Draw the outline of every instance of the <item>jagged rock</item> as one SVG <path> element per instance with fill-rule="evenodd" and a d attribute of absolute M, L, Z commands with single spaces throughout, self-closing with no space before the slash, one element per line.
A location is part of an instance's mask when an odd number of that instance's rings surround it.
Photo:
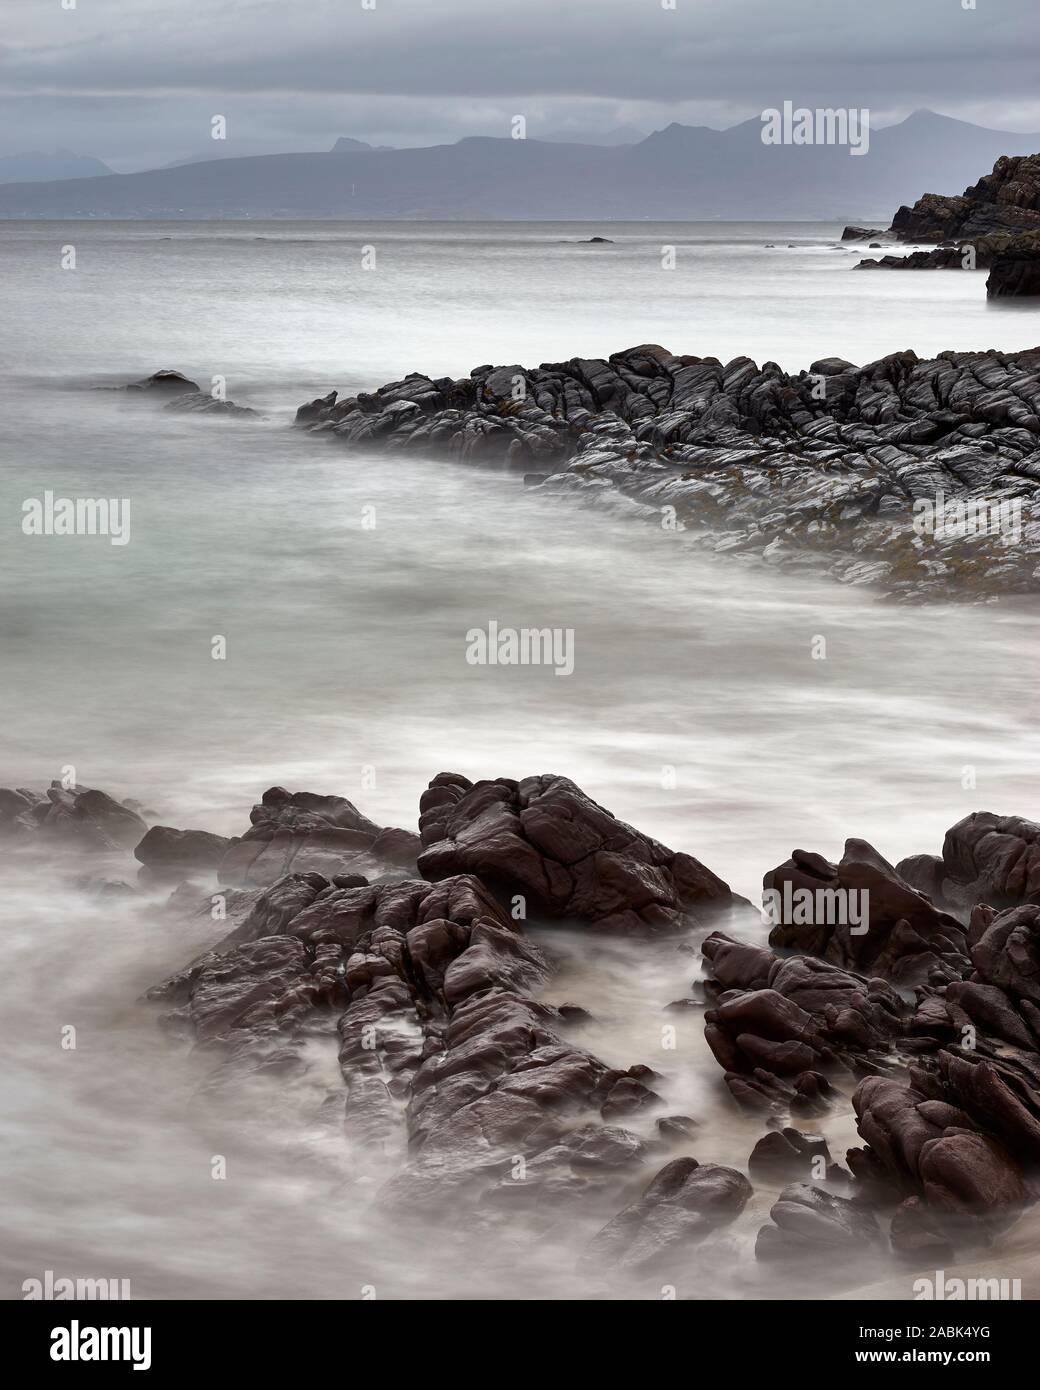
<path fill-rule="evenodd" d="M 935 903 L 967 918 L 972 908 L 981 903 L 999 909 L 1040 902 L 1040 825 L 1020 817 L 1000 816 L 990 812 L 972 812 L 947 830 L 940 858 L 921 854 L 900 862 L 896 870 L 917 890 L 928 895 Z"/>
<path fill-rule="evenodd" d="M 950 983 L 946 991 L 946 1002 L 953 1024 L 959 1027 L 964 1016 L 980 1029 L 1017 1047 L 1035 1051 L 1039 1041 L 1029 1025 L 1017 1011 L 1006 993 L 996 986 L 970 981 Z"/>
<path fill-rule="evenodd" d="M 816 363 L 796 375 L 740 356 L 727 363 L 643 343 L 604 360 L 579 358 L 534 367 L 483 365 L 459 380 L 412 375 L 356 397 L 329 396 L 300 408 L 298 423 L 352 447 L 513 464 L 545 491 L 573 493 L 599 506 L 620 495 L 637 503 L 636 513 L 660 528 L 663 515 L 685 543 L 775 564 L 817 567 L 844 583 L 872 583 L 903 599 L 1036 592 L 1040 559 L 1040 352 L 947 352 L 925 362 L 907 350 L 866 365 Z M 965 529 L 926 527 L 918 505 L 935 505 L 940 495 L 951 506 L 996 507 L 997 523 Z M 1014 545 L 1000 517 L 1013 504 L 1022 511 Z"/>
<path fill-rule="evenodd" d="M 35 808 L 42 803 L 45 809 L 49 810 L 50 803 L 37 794 L 15 789 L 0 788 L 0 839 L 25 839 L 35 834 L 40 823 L 33 813 Z"/>
<path fill-rule="evenodd" d="M 187 874 L 217 869 L 231 843 L 227 838 L 199 830 L 181 830 L 166 826 L 157 825 L 150 828 L 134 849 L 135 858 L 142 864 L 144 873 L 151 877 L 182 877 Z"/>
<path fill-rule="evenodd" d="M 1040 1007 L 1040 905 L 1025 905 L 993 917 L 971 948 L 972 961 L 982 980 L 1001 989 L 1015 999 L 1028 1001 Z"/>
<path fill-rule="evenodd" d="M 471 783 L 455 774 L 440 774 L 432 783 L 420 802 L 421 873 L 433 880 L 460 873 L 474 873 L 508 899 L 517 894 L 525 898 L 527 914 L 584 921 L 608 930 L 627 932 L 674 930 L 714 915 L 738 903 L 725 883 L 692 857 L 669 849 L 632 828 L 592 801 L 571 780 L 551 774 L 514 781 L 507 779 Z"/>
<path fill-rule="evenodd" d="M 929 1088 L 936 1096 L 947 1099 L 971 1115 L 975 1122 L 998 1137 L 1005 1147 L 1032 1170 L 1040 1164 L 1040 1058 L 1037 1054 L 984 1056 L 964 1049 L 950 1049 L 938 1053 L 936 1072 L 914 1074 L 914 1083 L 918 1090 Z"/>
<path fill-rule="evenodd" d="M 854 269 L 965 269 L 963 254 L 958 247 L 943 247 L 930 252 L 920 251 L 904 255 L 887 255 L 880 258 L 868 258 L 860 261 Z"/>
<path fill-rule="evenodd" d="M 890 1183 L 899 1192 L 921 1195 L 928 1204 L 957 1214 L 985 1216 L 1021 1206 L 1029 1197 L 1019 1165 L 998 1138 L 978 1130 L 967 1112 L 944 1100 L 932 1099 L 917 1089 L 888 1078 L 868 1077 L 859 1084 L 852 1098 L 859 1131 L 869 1147 L 865 1150 L 849 1150 L 848 1160 L 856 1176 Z"/>
<path fill-rule="evenodd" d="M 0 789 L 0 837 L 23 841 L 41 837 L 86 850 L 108 851 L 129 848 L 137 844 L 148 830 L 147 822 L 132 808 L 101 791 L 82 787 L 66 788 L 56 779 L 42 795 L 26 789 Z"/>
<path fill-rule="evenodd" d="M 911 207 L 902 206 L 894 217 L 891 232 L 902 240 L 920 242 L 965 239 L 994 234 L 1040 231 L 1040 154 L 1013 157 L 1003 156 L 994 163 L 993 171 L 956 198 L 927 193 Z"/>
<path fill-rule="evenodd" d="M 650 1155 L 651 1146 L 635 1134 L 616 1126 L 590 1124 L 570 1132 L 522 1165 L 516 1165 L 486 1192 L 483 1200 L 498 1207 L 513 1208 L 520 1204 L 532 1206 L 543 1216 L 563 1202 L 569 1203 L 606 1192 L 631 1170 L 638 1170 Z"/>
<path fill-rule="evenodd" d="M 232 840 L 219 868 L 220 882 L 235 885 L 261 885 L 273 883 L 290 873 L 320 873 L 329 878 L 348 873 L 359 873 L 366 877 L 392 870 L 413 868 L 420 840 L 405 830 L 385 830 L 367 819 L 345 798 L 304 792 L 292 794 L 280 787 L 269 789 L 250 813 L 251 827 L 240 839 Z"/>
<path fill-rule="evenodd" d="M 618 1214 L 597 1234 L 586 1251 L 585 1263 L 593 1266 L 610 1265 L 629 1270 L 651 1270 L 681 1259 L 687 1247 L 740 1215 L 752 1194 L 752 1187 L 744 1175 L 733 1169 L 711 1164 L 701 1165 L 694 1157 L 675 1158 L 657 1174 L 638 1201 Z"/>
<path fill-rule="evenodd" d="M 530 1192 L 598 1188 L 610 1173 L 641 1160 L 646 1144 L 612 1122 L 655 1103 L 649 1067 L 618 1070 L 557 1035 L 563 1015 L 529 997 L 550 975 L 549 963 L 474 876 L 455 876 L 433 883 L 408 879 L 340 888 L 318 873 L 289 874 L 254 897 L 243 918 L 221 942 L 152 991 L 149 997 L 177 1006 L 162 1020 L 221 1057 L 214 1085 L 245 1070 L 305 1069 L 308 1038 L 335 1038 L 343 1081 L 343 1124 L 361 1149 L 397 1152 L 403 1165 L 382 1196 L 390 1206 L 450 1209 L 444 1199 L 476 1201 L 516 1180 L 517 1157 L 534 1168 Z M 340 798 L 293 797 L 274 788 L 254 812 L 255 825 L 276 825 L 280 833 L 311 827 L 311 816 L 358 824 L 358 811 Z"/>
<path fill-rule="evenodd" d="M 740 1106 L 768 1111 L 783 1107 L 814 1113 L 825 1106 L 830 1087 L 819 1069 L 839 1063 L 857 1072 L 883 1066 L 890 1046 L 905 1031 L 907 1006 L 883 979 L 866 979 L 812 957 L 778 958 L 765 949 L 735 942 L 718 932 L 706 937 L 701 950 L 720 988 L 715 1007 L 705 1013 L 705 1039 L 725 1072 L 725 1082 Z"/>
<path fill-rule="evenodd" d="M 796 850 L 790 861 L 764 875 L 764 898 L 774 907 L 770 944 L 775 947 L 803 950 L 844 966 L 862 970 L 906 984 L 926 980 L 937 971 L 949 978 L 960 978 L 968 970 L 967 941 L 962 924 L 913 889 L 873 847 L 861 840 L 849 839 L 841 862 L 834 866 L 819 855 Z"/>
<path fill-rule="evenodd" d="M 868 1253 L 881 1246 L 883 1238 L 875 1217 L 854 1201 L 834 1195 L 814 1185 L 799 1183 L 785 1188 L 769 1212 L 773 1225 L 760 1228 L 756 1244 L 756 1258 L 764 1261 L 833 1256 L 842 1253 Z"/>

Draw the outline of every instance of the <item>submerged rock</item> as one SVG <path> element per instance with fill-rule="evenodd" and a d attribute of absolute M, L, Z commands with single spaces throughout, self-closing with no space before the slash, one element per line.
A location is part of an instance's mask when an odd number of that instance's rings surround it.
<path fill-rule="evenodd" d="M 681 1258 L 686 1248 L 740 1215 L 754 1191 L 744 1175 L 733 1169 L 713 1164 L 702 1165 L 693 1157 L 675 1158 L 657 1174 L 638 1201 L 615 1216 L 592 1241 L 583 1259 L 590 1266 L 608 1265 L 636 1271 L 661 1268 Z"/>
<path fill-rule="evenodd" d="M 162 369 L 125 387 L 128 392 L 145 392 L 172 395 L 181 395 L 201 392 L 201 387 L 178 371 L 170 369 Z"/>
<path fill-rule="evenodd" d="M 749 1172 L 771 1180 L 808 1181 L 813 1175 L 813 1170 L 822 1163 L 823 1171 L 820 1176 L 825 1176 L 831 1165 L 831 1157 L 826 1140 L 821 1136 L 807 1135 L 791 1127 L 768 1132 L 757 1142 L 748 1160 Z"/>
<path fill-rule="evenodd" d="M 819 1259 L 845 1252 L 850 1254 L 874 1252 L 882 1246 L 883 1238 L 876 1219 L 871 1212 L 853 1200 L 837 1196 L 811 1184 L 801 1183 L 786 1187 L 769 1213 L 773 1224 L 760 1229 L 756 1245 L 756 1257 L 763 1261 L 809 1258 Z"/>

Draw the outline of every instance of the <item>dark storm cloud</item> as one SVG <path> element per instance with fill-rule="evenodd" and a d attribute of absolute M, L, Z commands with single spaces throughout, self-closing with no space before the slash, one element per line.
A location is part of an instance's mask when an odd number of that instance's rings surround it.
<path fill-rule="evenodd" d="M 673 119 L 726 125 L 789 96 L 799 102 L 867 106 L 884 117 L 925 105 L 993 125 L 1040 128 L 1037 55 L 1040 39 L 1036 0 L 933 0 L 676 0 L 575 0 L 367 0 L 233 0 L 79 0 L 68 10 L 57 0 L 4 0 L 5 30 L 0 59 L 0 104 L 9 148 L 61 143 L 113 158 L 174 158 L 201 144 L 209 114 L 224 113 L 244 148 L 318 148 L 339 132 L 390 143 L 423 143 L 475 133 L 507 133 L 510 116 L 523 112 L 534 136 L 542 129 L 630 123 L 648 129 Z"/>

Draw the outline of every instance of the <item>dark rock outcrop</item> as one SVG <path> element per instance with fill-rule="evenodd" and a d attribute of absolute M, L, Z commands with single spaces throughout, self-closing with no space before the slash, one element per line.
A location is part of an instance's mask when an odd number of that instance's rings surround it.
<path fill-rule="evenodd" d="M 1040 154 L 999 159 L 991 172 L 957 198 L 926 193 L 912 208 L 903 205 L 895 215 L 890 234 L 905 242 L 953 242 L 930 252 L 916 252 L 904 257 L 890 256 L 860 262 L 856 269 L 918 269 L 949 268 L 988 269 L 987 294 L 989 298 L 1040 296 Z"/>
<path fill-rule="evenodd" d="M 461 874 L 432 884 L 416 879 L 340 888 L 318 873 L 290 874 L 255 896 L 246 914 L 222 942 L 152 991 L 150 997 L 173 1005 L 163 1024 L 211 1050 L 219 1064 L 212 1084 L 224 1084 L 242 1072 L 305 1069 L 307 1040 L 323 1037 L 336 1043 L 343 1080 L 342 1106 L 345 1129 L 361 1145 L 398 1152 L 403 1165 L 383 1196 L 395 1209 L 435 1206 L 451 1193 L 453 1201 L 509 1203 L 527 1196 L 541 1201 L 602 1188 L 645 1158 L 647 1143 L 618 1127 L 617 1120 L 655 1103 L 649 1067 L 618 1070 L 564 1039 L 565 1015 L 531 997 L 550 975 L 549 963 L 476 878 Z M 284 816 L 332 815 L 342 821 L 358 813 L 337 798 L 273 798 Z"/>
<path fill-rule="evenodd" d="M 168 411 L 179 412 L 202 413 L 226 417 L 258 417 L 258 412 L 248 407 L 241 407 L 222 397 L 202 389 L 199 384 L 175 370 L 163 369 L 125 387 L 127 393 L 144 394 L 162 399 L 166 402 L 163 408 Z"/>
<path fill-rule="evenodd" d="M 210 393 L 200 391 L 173 398 L 164 407 L 165 411 L 183 413 L 198 413 L 223 417 L 237 418 L 258 417 L 260 413 L 249 407 L 240 406 L 229 400 L 215 396 Z"/>
<path fill-rule="evenodd" d="M 767 1132 L 756 1144 L 748 1160 L 748 1167 L 752 1175 L 774 1181 L 779 1180 L 808 1182 L 814 1175 L 813 1169 L 822 1161 L 824 1177 L 831 1166 L 831 1157 L 826 1140 L 820 1136 L 811 1136 L 791 1127 Z"/>
<path fill-rule="evenodd" d="M 703 921 L 739 903 L 724 882 L 692 857 L 669 849 L 632 828 L 592 801 L 571 780 L 551 774 L 515 780 L 501 779 L 473 784 L 457 774 L 443 773 L 434 779 L 420 801 L 420 832 L 423 848 L 418 860 L 420 871 L 432 881 L 460 873 L 474 873 L 507 898 L 522 896 L 526 915 L 573 919 L 618 932 L 670 931 Z"/>
<path fill-rule="evenodd" d="M 992 299 L 1000 298 L 1035 297 L 1040 296 L 1040 239 L 1034 244 L 1013 246 L 994 257 L 987 283 L 987 296 Z"/>
<path fill-rule="evenodd" d="M 958 247 L 943 247 L 930 252 L 924 251 L 913 252 L 902 256 L 891 254 L 878 258 L 868 258 L 859 262 L 853 269 L 900 269 L 909 270 L 932 269 L 965 269 L 963 254 Z"/>
<path fill-rule="evenodd" d="M 103 791 L 81 787 L 66 788 L 56 779 L 43 794 L 27 789 L 0 789 L 0 838 L 24 842 L 38 839 L 55 841 L 86 850 L 110 851 L 131 848 L 144 836 L 148 828 L 147 823 L 131 806 L 116 800 Z"/>
<path fill-rule="evenodd" d="M 973 812 L 954 825 L 946 833 L 941 857 L 917 855 L 900 862 L 895 871 L 918 891 L 927 895 L 937 904 L 966 918 L 979 903 L 999 909 L 1040 902 L 1040 825 L 1020 817 L 1001 816 L 988 812 Z"/>
<path fill-rule="evenodd" d="M 331 879 L 337 875 L 359 873 L 367 877 L 387 872 L 413 871 L 420 840 L 412 833 L 398 829 L 383 829 L 366 818 L 345 798 L 304 792 L 291 794 L 281 787 L 270 788 L 250 813 L 251 827 L 241 838 L 232 841 L 219 866 L 220 882 L 236 886 L 272 884 L 288 874 L 319 873 Z"/>
<path fill-rule="evenodd" d="M 134 849 L 134 854 L 142 866 L 142 873 L 151 878 L 182 878 L 194 872 L 217 870 L 231 843 L 230 839 L 200 830 L 181 830 L 166 826 L 157 825 L 150 828 Z"/>
<path fill-rule="evenodd" d="M 919 1194 L 929 1205 L 959 1215 L 994 1217 L 1003 1222 L 1030 1198 L 1020 1165 L 997 1136 L 980 1129 L 970 1115 L 949 1100 L 937 1098 L 894 1079 L 870 1076 L 861 1082 L 852 1098 L 859 1130 L 868 1148 L 849 1150 L 848 1161 L 857 1177 L 869 1183 L 890 1184 L 899 1195 Z"/>
<path fill-rule="evenodd" d="M 703 941 L 703 954 L 712 972 L 711 986 L 718 992 L 716 1006 L 705 1013 L 705 1039 L 725 1073 L 726 1085 L 741 1108 L 778 1111 L 786 1109 L 812 1114 L 826 1107 L 831 1090 L 824 1071 L 838 1065 L 855 1072 L 882 1070 L 891 1065 L 892 1043 L 904 1032 L 907 1007 L 887 982 L 858 976 L 807 955 L 778 958 L 766 949 L 735 942 L 715 932 Z"/>
<path fill-rule="evenodd" d="M 969 969 L 966 934 L 961 923 L 949 913 L 942 912 L 900 877 L 898 871 L 864 840 L 848 839 L 842 860 L 836 866 L 817 854 L 796 850 L 790 861 L 764 875 L 764 899 L 774 907 L 770 944 L 776 947 L 804 951 L 846 967 L 908 984 L 931 979 L 961 979 Z"/>
<path fill-rule="evenodd" d="M 913 242 L 964 240 L 988 235 L 1040 231 L 1040 154 L 998 158 L 991 172 L 956 197 L 926 194 L 911 207 L 902 206 L 894 217 L 891 232 L 902 240 Z"/>
<path fill-rule="evenodd" d="M 882 235 L 880 229 L 870 229 L 848 224 L 844 229 L 841 238 L 842 241 L 854 241 L 865 240 Z"/>
<path fill-rule="evenodd" d="M 620 494 L 640 504 L 639 514 L 660 528 L 684 533 L 687 543 L 774 563 L 816 567 L 847 583 L 877 583 L 898 597 L 998 594 L 1036 591 L 1040 561 L 1040 351 L 944 353 L 929 362 L 903 351 L 864 367 L 824 360 L 795 375 L 739 357 L 726 364 L 645 344 L 603 359 L 578 359 L 531 368 L 481 366 L 459 381 L 413 374 L 373 392 L 341 399 L 335 392 L 300 409 L 298 423 L 352 447 L 512 464 L 538 487 L 603 503 Z M 918 504 L 934 505 L 940 494 L 952 504 L 972 501 L 1021 509 L 1021 533 L 1013 545 L 1001 526 L 945 534 L 916 525 Z"/>
<path fill-rule="evenodd" d="M 857 1178 L 870 1183 L 889 1184 L 897 1194 L 919 1194 L 930 1206 L 958 1215 L 1006 1221 L 1031 1198 L 1022 1167 L 995 1127 L 978 1123 L 982 1108 L 972 1088 L 993 1100 L 993 1077 L 986 1062 L 969 1062 L 946 1053 L 941 1058 L 941 1080 L 914 1072 L 912 1087 L 884 1077 L 865 1077 L 852 1098 L 859 1130 L 869 1147 L 848 1151 L 848 1161 Z M 957 1068 L 958 1061 L 966 1069 L 963 1075 Z M 963 1098 L 969 1108 L 960 1108 Z"/>

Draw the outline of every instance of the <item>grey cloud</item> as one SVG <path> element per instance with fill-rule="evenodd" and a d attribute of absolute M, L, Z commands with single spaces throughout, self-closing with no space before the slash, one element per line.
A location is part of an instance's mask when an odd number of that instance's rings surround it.
<path fill-rule="evenodd" d="M 507 130 L 511 114 L 525 113 L 532 133 L 555 126 L 630 123 L 649 129 L 674 119 L 722 126 L 789 97 L 804 104 L 857 105 L 895 114 L 925 105 L 992 124 L 1002 120 L 1022 130 L 1040 124 L 1036 54 L 1040 35 L 1035 0 L 978 0 L 974 12 L 955 0 L 679 0 L 671 11 L 658 0 L 528 0 L 515 4 L 473 0 L 375 0 L 375 9 L 362 9 L 361 0 L 193 0 L 78 0 L 74 11 L 32 0 L 5 0 L 5 41 L 0 73 L 0 111 L 14 115 L 24 131 L 19 146 L 77 142 L 89 153 L 128 158 L 158 151 L 173 159 L 193 147 L 209 113 L 229 114 L 242 140 L 269 148 L 318 148 L 338 132 L 401 145 Z"/>

